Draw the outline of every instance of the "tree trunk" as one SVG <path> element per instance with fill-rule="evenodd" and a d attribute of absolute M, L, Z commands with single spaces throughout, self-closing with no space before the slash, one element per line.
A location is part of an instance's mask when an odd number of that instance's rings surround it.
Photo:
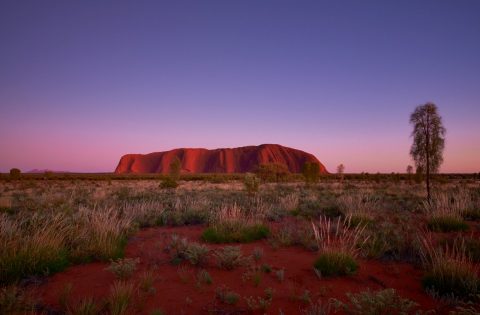
<path fill-rule="evenodd" d="M 431 203 L 430 184 L 430 156 L 429 152 L 430 138 L 430 127 L 429 114 L 427 111 L 427 116 L 426 137 L 426 176 L 427 196 L 427 201 L 429 205 Z"/>

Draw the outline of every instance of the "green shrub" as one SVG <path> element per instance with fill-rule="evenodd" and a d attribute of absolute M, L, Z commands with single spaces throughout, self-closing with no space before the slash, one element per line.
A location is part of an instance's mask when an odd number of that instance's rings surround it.
<path fill-rule="evenodd" d="M 314 263 L 314 267 L 318 274 L 319 274 L 323 277 L 335 276 L 350 275 L 354 274 L 357 270 L 359 266 L 355 259 L 350 255 L 346 253 L 338 252 L 325 252 L 316 259 Z"/>
<path fill-rule="evenodd" d="M 243 243 L 252 242 L 258 240 L 268 237 L 270 231 L 268 227 L 262 224 L 256 224 L 252 225 L 240 226 L 232 229 L 231 226 L 226 226 L 221 224 L 217 224 L 204 230 L 202 234 L 202 239 L 207 242 L 212 243 L 236 243 L 234 242 Z"/>
<path fill-rule="evenodd" d="M 439 232 L 446 232 L 463 231 L 467 231 L 469 228 L 468 224 L 458 217 L 452 216 L 437 216 L 429 219 L 427 224 L 428 228 L 432 231 Z"/>

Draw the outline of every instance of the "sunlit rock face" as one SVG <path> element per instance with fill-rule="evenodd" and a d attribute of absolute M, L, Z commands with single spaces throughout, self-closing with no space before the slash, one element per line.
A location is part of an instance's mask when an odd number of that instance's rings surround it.
<path fill-rule="evenodd" d="M 299 150 L 275 144 L 265 144 L 257 146 L 249 146 L 234 148 L 223 148 L 210 150 L 201 148 L 182 148 L 161 152 L 156 152 L 148 154 L 127 154 L 122 156 L 114 173 L 168 173 L 171 162 L 176 156 L 181 162 L 181 169 L 183 173 L 242 173 L 255 171 L 258 166 L 262 164 L 274 163 L 286 165 L 288 170 L 293 173 L 297 173 L 301 172 L 303 164 L 307 162 L 319 163 L 319 168 L 321 173 L 327 173 L 323 164 L 312 154 Z"/>

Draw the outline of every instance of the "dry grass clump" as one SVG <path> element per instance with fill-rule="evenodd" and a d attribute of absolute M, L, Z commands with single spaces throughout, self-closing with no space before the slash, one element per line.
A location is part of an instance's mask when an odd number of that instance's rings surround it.
<path fill-rule="evenodd" d="M 133 283 L 129 282 L 117 281 L 112 285 L 110 290 L 110 294 L 108 298 L 108 308 L 111 315 L 118 315 L 129 314 L 129 311 L 134 298 L 135 288 Z"/>
<path fill-rule="evenodd" d="M 339 208 L 344 215 L 351 217 L 350 221 L 352 226 L 356 226 L 360 224 L 369 224 L 373 222 L 375 214 L 379 207 L 379 199 L 372 195 L 367 193 L 361 192 L 356 193 L 350 193 L 341 195 L 338 199 Z"/>
<path fill-rule="evenodd" d="M 218 212 L 213 215 L 213 219 L 209 227 L 202 234 L 202 239 L 208 242 L 214 243 L 249 242 L 267 237 L 270 233 L 269 228 L 262 224 L 265 213 L 263 212 L 243 211 L 236 203 L 231 206 L 222 206 Z"/>
<path fill-rule="evenodd" d="M 293 211 L 297 209 L 299 205 L 299 195 L 296 193 L 291 193 L 279 198 L 279 201 L 280 207 L 284 209 L 288 212 L 289 212 Z"/>
<path fill-rule="evenodd" d="M 315 239 L 311 224 L 308 223 L 308 221 L 300 220 L 282 222 L 274 229 L 272 229 L 272 233 L 269 239 L 270 244 L 275 247 L 297 246 L 301 246 L 308 250 L 317 251 L 318 249 L 318 244 Z"/>
<path fill-rule="evenodd" d="M 418 312 L 414 313 L 414 309 L 417 307 L 417 303 L 405 298 L 403 298 L 397 294 L 395 290 L 391 288 L 373 292 L 369 290 L 354 294 L 346 293 L 350 303 L 344 303 L 338 300 L 334 301 L 336 309 L 341 309 L 347 314 L 357 315 L 370 314 L 419 314 Z"/>
<path fill-rule="evenodd" d="M 35 300 L 23 289 L 17 285 L 8 285 L 10 286 L 0 287 L 0 314 L 28 314 L 29 312 L 34 313 L 35 305 Z"/>
<path fill-rule="evenodd" d="M 427 225 L 430 230 L 439 232 L 462 231 L 468 230 L 468 226 L 463 219 L 464 211 L 469 208 L 469 197 L 465 191 L 459 192 L 454 195 L 444 192 L 438 192 L 434 193 L 430 202 L 424 202 L 424 209 L 428 219 Z"/>
<path fill-rule="evenodd" d="M 428 270 L 423 279 L 422 283 L 425 289 L 437 296 L 462 300 L 471 298 L 480 292 L 480 280 L 478 276 L 479 267 L 473 263 L 471 258 L 466 251 L 465 243 L 459 239 L 452 244 L 445 244 L 440 247 L 435 245 L 432 239 L 432 235 L 428 233 L 424 233 L 419 238 L 421 244 L 420 255 L 426 270 Z"/>
<path fill-rule="evenodd" d="M 49 274 L 61 270 L 71 262 L 89 261 L 93 259 L 104 260 L 117 258 L 123 256 L 123 250 L 128 235 L 132 229 L 132 217 L 126 213 L 122 214 L 112 208 L 102 209 L 95 209 L 80 208 L 80 210 L 72 214 L 68 214 L 61 212 L 51 212 L 19 213 L 14 217 L 10 217 L 4 214 L 0 214 L 0 283 L 7 283 L 33 274 Z"/>
<path fill-rule="evenodd" d="M 105 208 L 95 208 L 91 209 L 81 207 L 72 219 L 72 227 L 69 241 L 69 245 L 72 249 L 72 260 L 106 260 L 119 258 L 123 256 L 123 249 L 126 244 L 127 237 L 133 230 L 133 216 L 132 212 L 122 212 L 116 211 L 113 207 Z"/>
<path fill-rule="evenodd" d="M 47 274 L 61 270 L 68 264 L 67 251 L 65 244 L 69 229 L 68 222 L 65 215 L 59 214 L 48 216 L 37 214 L 14 219 L 4 215 L 0 215 L 0 283 L 6 283 L 34 274 Z"/>
<path fill-rule="evenodd" d="M 356 260 L 362 245 L 367 241 L 368 237 L 364 235 L 365 226 L 358 225 L 354 227 L 351 226 L 351 217 L 349 216 L 343 219 L 339 218 L 334 221 L 326 217 L 321 217 L 317 224 L 312 221 L 312 226 L 319 250 L 320 254 L 314 264 L 314 269 L 319 276 L 326 276 L 347 275 L 355 273 L 358 268 L 358 264 Z"/>
<path fill-rule="evenodd" d="M 165 211 L 163 202 L 159 200 L 141 200 L 139 201 L 128 201 L 123 204 L 121 208 L 122 212 L 126 213 L 131 219 L 141 227 L 148 227 L 160 225 L 162 222 L 162 217 Z"/>

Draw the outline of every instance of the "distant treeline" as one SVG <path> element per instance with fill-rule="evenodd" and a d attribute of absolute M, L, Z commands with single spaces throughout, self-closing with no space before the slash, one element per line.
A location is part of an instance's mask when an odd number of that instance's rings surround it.
<path fill-rule="evenodd" d="M 46 172 L 44 173 L 23 173 L 13 177 L 8 173 L 0 173 L 0 180 L 8 181 L 13 180 L 105 180 L 109 181 L 114 180 L 164 180 L 169 176 L 166 174 L 126 174 L 104 173 L 60 173 Z M 334 180 L 351 181 L 418 181 L 423 181 L 422 176 L 417 174 L 397 173 L 346 173 L 341 177 L 337 174 L 321 174 L 318 181 L 330 181 Z M 219 173 L 203 173 L 201 174 L 181 174 L 179 180 L 188 181 L 205 181 L 218 183 L 245 179 L 245 173 L 235 173 L 231 174 Z M 433 180 L 438 181 L 459 180 L 463 179 L 480 180 L 480 173 L 449 173 L 447 174 L 439 174 L 433 175 Z M 266 178 L 261 178 L 265 181 L 270 182 L 291 182 L 304 181 L 304 176 L 301 174 L 290 174 L 279 179 L 274 180 Z"/>

